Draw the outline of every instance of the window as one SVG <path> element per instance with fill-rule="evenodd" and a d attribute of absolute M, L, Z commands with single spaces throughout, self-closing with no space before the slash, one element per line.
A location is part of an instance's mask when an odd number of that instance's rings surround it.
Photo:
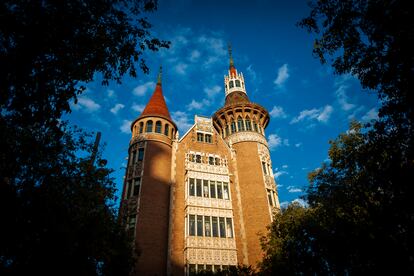
<path fill-rule="evenodd" d="M 131 215 L 129 216 L 128 227 L 129 229 L 133 229 L 135 228 L 136 220 L 136 214 Z"/>
<path fill-rule="evenodd" d="M 206 216 L 204 217 L 205 235 L 206 237 L 210 237 L 211 235 L 211 227 L 210 216 Z"/>
<path fill-rule="evenodd" d="M 236 132 L 237 130 L 236 129 L 236 125 L 234 121 L 232 121 L 231 124 L 231 128 L 232 134 Z"/>
<path fill-rule="evenodd" d="M 199 142 L 203 142 L 204 138 L 203 140 L 204 136 L 203 138 L 204 135 L 201 133 L 197 133 L 197 141 Z"/>
<path fill-rule="evenodd" d="M 235 83 L 236 87 L 240 87 L 241 85 L 240 86 L 240 81 L 239 80 L 235 80 Z"/>
<path fill-rule="evenodd" d="M 243 131 L 245 130 L 243 121 L 241 117 L 239 117 L 237 122 L 238 130 L 239 131 Z"/>
<path fill-rule="evenodd" d="M 197 273 L 196 269 L 196 265 L 194 264 L 189 264 L 189 275 L 195 275 L 196 271 Z"/>
<path fill-rule="evenodd" d="M 196 179 L 196 190 L 197 196 L 201 197 L 202 195 L 202 180 L 200 179 Z"/>
<path fill-rule="evenodd" d="M 133 195 L 135 196 L 139 195 L 141 180 L 140 178 L 135 178 L 134 181 L 134 186 Z"/>
<path fill-rule="evenodd" d="M 210 134 L 206 134 L 205 137 L 205 142 L 208 143 L 212 143 L 212 136 Z"/>
<path fill-rule="evenodd" d="M 144 126 L 143 122 L 140 122 L 139 127 L 139 133 L 142 134 L 144 130 Z"/>
<path fill-rule="evenodd" d="M 230 81 L 229 83 L 229 87 L 230 89 L 234 87 L 234 85 L 233 81 Z"/>
<path fill-rule="evenodd" d="M 212 231 L 213 237 L 217 237 L 219 236 L 218 233 L 218 221 L 217 217 L 212 217 Z"/>
<path fill-rule="evenodd" d="M 125 194 L 125 198 L 129 198 L 131 196 L 132 182 L 133 181 L 128 181 L 127 184 L 127 193 Z"/>
<path fill-rule="evenodd" d="M 267 194 L 269 203 L 272 207 L 273 205 L 272 195 L 270 190 L 267 190 Z"/>
<path fill-rule="evenodd" d="M 203 197 L 209 197 L 209 189 L 208 180 L 203 180 Z"/>
<path fill-rule="evenodd" d="M 189 195 L 191 196 L 195 196 L 195 185 L 194 181 L 195 182 L 193 178 L 190 178 L 189 181 Z"/>
<path fill-rule="evenodd" d="M 195 158 L 194 154 L 189 154 L 189 161 L 191 162 L 195 162 Z"/>
<path fill-rule="evenodd" d="M 223 217 L 219 217 L 219 222 L 220 236 L 221 238 L 225 238 L 226 237 L 225 226 L 225 219 Z"/>
<path fill-rule="evenodd" d="M 156 123 L 155 130 L 156 133 L 161 133 L 161 127 L 162 129 L 161 121 L 157 121 Z"/>
<path fill-rule="evenodd" d="M 221 182 L 217 182 L 217 198 L 222 199 L 223 197 L 222 193 L 222 189 Z"/>
<path fill-rule="evenodd" d="M 169 125 L 167 124 L 165 124 L 164 133 L 164 135 L 168 136 L 169 130 Z"/>
<path fill-rule="evenodd" d="M 263 172 L 266 176 L 267 174 L 266 163 L 264 162 L 262 162 L 262 166 Z"/>
<path fill-rule="evenodd" d="M 144 155 L 144 148 L 139 148 L 138 153 L 138 161 L 143 161 Z"/>
<path fill-rule="evenodd" d="M 217 158 L 216 156 L 215 161 L 215 165 L 218 165 L 216 166 L 220 165 L 220 158 Z"/>
<path fill-rule="evenodd" d="M 209 159 L 209 165 L 214 165 L 214 157 L 210 156 Z"/>
<path fill-rule="evenodd" d="M 223 191 L 224 199 L 227 199 L 228 201 L 229 197 L 228 183 L 223 183 Z"/>
<path fill-rule="evenodd" d="M 215 181 L 210 181 L 210 197 L 212 198 L 216 198 L 216 192 L 215 185 Z"/>
<path fill-rule="evenodd" d="M 196 157 L 196 163 L 201 163 L 201 155 L 197 154 Z"/>
<path fill-rule="evenodd" d="M 245 124 L 246 122 L 246 129 L 247 131 L 251 131 L 252 129 L 252 127 L 250 119 L 247 118 Z"/>
<path fill-rule="evenodd" d="M 226 218 L 226 231 L 227 237 L 232 238 L 233 238 L 233 234 L 232 219 L 230 218 Z"/>
<path fill-rule="evenodd" d="M 195 236 L 195 215 L 189 215 L 189 235 L 191 236 Z"/>
<path fill-rule="evenodd" d="M 153 130 L 153 123 L 150 119 L 148 122 L 147 120 L 146 127 L 146 132 L 152 132 Z"/>
<path fill-rule="evenodd" d="M 229 127 L 230 126 L 226 125 L 225 132 L 225 136 L 228 136 L 229 134 Z"/>
<path fill-rule="evenodd" d="M 135 163 L 136 161 L 136 152 L 135 149 L 132 153 L 132 157 L 130 161 L 131 161 L 130 165 Z"/>
<path fill-rule="evenodd" d="M 254 131 L 258 132 L 258 126 L 256 122 L 253 123 L 254 127 Z"/>
<path fill-rule="evenodd" d="M 198 215 L 197 218 L 197 236 L 203 236 L 203 217 Z"/>

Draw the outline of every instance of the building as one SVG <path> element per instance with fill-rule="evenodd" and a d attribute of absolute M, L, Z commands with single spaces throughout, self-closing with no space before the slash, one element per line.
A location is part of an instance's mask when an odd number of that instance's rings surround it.
<path fill-rule="evenodd" d="M 211 118 L 195 116 L 195 124 L 180 138 L 175 123 L 171 118 L 163 95 L 160 72 L 154 92 L 143 112 L 131 125 L 132 137 L 129 147 L 129 157 L 121 203 L 121 215 L 126 226 L 135 240 L 135 245 L 139 253 L 136 269 L 136 275 L 184 275 L 199 270 L 216 270 L 240 264 L 255 266 L 263 256 L 259 239 L 271 222 L 273 213 L 280 208 L 271 163 L 270 154 L 265 135 L 265 129 L 269 122 L 269 114 L 263 107 L 250 101 L 246 92 L 243 74 L 236 70 L 230 51 L 230 64 L 228 74 L 224 77 L 225 95 L 225 104 Z"/>

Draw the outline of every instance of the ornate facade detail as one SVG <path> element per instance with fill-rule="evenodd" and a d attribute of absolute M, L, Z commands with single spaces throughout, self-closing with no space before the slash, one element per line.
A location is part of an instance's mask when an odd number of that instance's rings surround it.
<path fill-rule="evenodd" d="M 185 253 L 186 263 L 208 264 L 221 265 L 237 265 L 237 252 L 235 249 L 233 250 L 207 249 L 195 248 L 186 248 Z"/>
<path fill-rule="evenodd" d="M 209 133 L 213 133 L 213 128 L 212 119 L 210 118 L 199 116 L 195 115 L 195 125 L 196 131 L 199 131 Z"/>
<path fill-rule="evenodd" d="M 261 143 L 267 147 L 267 142 L 264 136 L 260 134 L 253 132 L 237 132 L 239 133 L 235 133 L 225 138 L 226 141 L 231 145 L 236 143 L 249 141 Z"/>
<path fill-rule="evenodd" d="M 187 162 L 186 165 L 186 169 L 190 171 L 204 172 L 206 173 L 213 174 L 228 175 L 228 168 L 224 166 L 217 166 L 200 163 L 191 162 Z M 225 181 L 223 180 L 217 180 L 220 181 Z"/>
<path fill-rule="evenodd" d="M 265 175 L 265 187 L 268 189 L 276 190 L 276 184 L 273 176 L 269 175 Z"/>
<path fill-rule="evenodd" d="M 226 207 L 229 209 L 219 208 L 214 208 L 195 206 L 187 205 L 186 210 L 186 214 L 193 214 L 207 216 L 211 216 L 226 217 L 233 218 L 233 212 L 231 208 L 231 203 L 230 202 L 230 207 Z M 188 202 L 190 201 L 186 201 L 186 203 Z"/>

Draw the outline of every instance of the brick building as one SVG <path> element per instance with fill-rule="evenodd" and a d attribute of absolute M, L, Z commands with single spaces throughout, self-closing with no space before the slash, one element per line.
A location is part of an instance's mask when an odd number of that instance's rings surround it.
<path fill-rule="evenodd" d="M 240 264 L 255 266 L 261 259 L 263 254 L 259 239 L 271 222 L 273 212 L 279 209 L 279 203 L 271 163 L 269 150 L 264 131 L 269 122 L 269 115 L 266 109 L 258 104 L 250 102 L 246 92 L 243 74 L 236 71 L 230 50 L 230 64 L 228 74 L 224 77 L 225 95 L 225 104 L 211 118 L 196 116 L 194 125 L 183 135 L 179 137 L 176 125 L 171 118 L 163 95 L 160 74 L 153 94 L 143 112 L 131 125 L 132 137 L 129 147 L 129 157 L 122 197 L 121 212 L 126 227 L 134 237 L 136 247 L 140 255 L 136 265 L 136 275 L 182 275 L 189 274 L 193 271 L 206 270 L 216 271 L 225 267 Z"/>

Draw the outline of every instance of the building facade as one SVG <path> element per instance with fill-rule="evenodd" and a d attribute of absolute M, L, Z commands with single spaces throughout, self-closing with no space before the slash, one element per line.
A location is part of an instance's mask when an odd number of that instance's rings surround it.
<path fill-rule="evenodd" d="M 160 73 L 154 92 L 143 112 L 131 125 L 132 137 L 129 147 L 129 157 L 122 196 L 120 213 L 126 228 L 133 235 L 138 256 L 135 273 L 139 275 L 188 275 L 195 271 L 206 270 L 215 271 L 240 264 L 255 266 L 261 259 L 263 255 L 260 244 L 260 236 L 266 233 L 266 228 L 271 222 L 274 212 L 279 209 L 279 202 L 271 164 L 270 154 L 265 135 L 265 129 L 269 122 L 269 114 L 263 107 L 250 101 L 247 95 L 243 74 L 237 71 L 230 53 L 230 64 L 228 74 L 224 77 L 225 103 L 211 118 L 196 116 L 194 125 L 180 138 L 175 123 L 171 118 L 163 96 Z"/>

